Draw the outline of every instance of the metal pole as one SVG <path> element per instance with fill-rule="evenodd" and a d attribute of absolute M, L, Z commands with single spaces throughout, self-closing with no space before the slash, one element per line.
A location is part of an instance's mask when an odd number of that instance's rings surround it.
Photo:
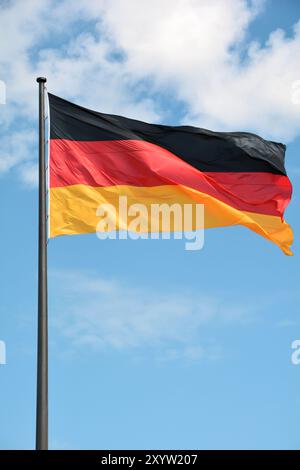
<path fill-rule="evenodd" d="M 36 450 L 48 450 L 48 335 L 47 300 L 47 236 L 46 203 L 46 175 L 45 152 L 45 86 L 46 78 L 38 77 L 37 81 L 39 85 L 39 235 L 38 258 L 38 339 L 37 362 L 37 397 L 36 420 Z"/>

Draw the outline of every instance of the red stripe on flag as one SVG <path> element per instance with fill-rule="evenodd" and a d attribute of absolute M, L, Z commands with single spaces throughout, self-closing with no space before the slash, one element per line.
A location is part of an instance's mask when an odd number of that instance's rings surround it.
<path fill-rule="evenodd" d="M 50 140 L 50 187 L 62 187 L 71 185 L 82 184 L 96 187 L 101 186 L 128 185 L 146 187 L 175 184 L 184 185 L 215 197 L 237 209 L 247 211 L 265 214 L 281 216 L 291 197 L 291 184 L 287 176 L 270 173 L 242 172 L 202 172 L 167 150 L 157 145 L 140 140 L 86 141 L 75 141 L 59 139 Z"/>

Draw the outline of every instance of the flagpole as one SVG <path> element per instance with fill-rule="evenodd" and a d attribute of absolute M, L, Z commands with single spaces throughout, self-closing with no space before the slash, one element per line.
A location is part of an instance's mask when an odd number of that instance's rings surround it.
<path fill-rule="evenodd" d="M 46 194 L 46 175 L 45 152 L 45 88 L 46 78 L 38 77 L 36 81 L 39 83 L 39 229 L 38 262 L 38 338 L 37 361 L 37 392 L 36 415 L 36 450 L 48 450 L 48 331 L 47 298 L 47 235 Z"/>

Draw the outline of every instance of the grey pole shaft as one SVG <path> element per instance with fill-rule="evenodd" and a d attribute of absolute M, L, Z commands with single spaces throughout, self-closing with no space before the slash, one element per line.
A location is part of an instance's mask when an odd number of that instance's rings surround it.
<path fill-rule="evenodd" d="M 36 79 L 39 84 L 39 234 L 38 257 L 38 339 L 37 362 L 37 397 L 36 420 L 36 450 L 48 450 L 48 333 L 47 294 L 47 226 L 46 203 L 46 174 L 45 151 L 45 86 L 46 78 L 40 77 Z"/>

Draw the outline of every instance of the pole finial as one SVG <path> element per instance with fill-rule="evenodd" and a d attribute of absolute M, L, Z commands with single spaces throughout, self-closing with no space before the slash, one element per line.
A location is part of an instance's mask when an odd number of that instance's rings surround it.
<path fill-rule="evenodd" d="M 47 79 L 44 77 L 39 77 L 35 80 L 39 83 L 43 83 L 47 82 Z"/>

